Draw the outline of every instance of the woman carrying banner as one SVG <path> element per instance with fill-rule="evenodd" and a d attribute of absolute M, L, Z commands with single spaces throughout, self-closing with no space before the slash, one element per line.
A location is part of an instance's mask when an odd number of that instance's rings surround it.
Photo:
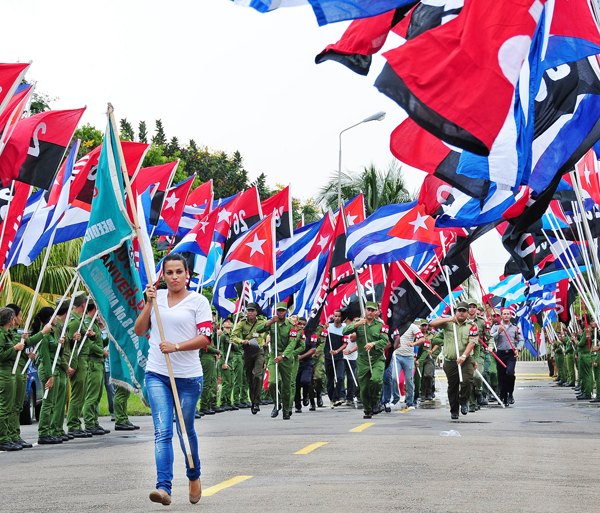
<path fill-rule="evenodd" d="M 148 302 L 135 323 L 135 333 L 142 337 L 150 330 L 148 363 L 146 369 L 146 384 L 155 430 L 155 457 L 157 469 L 157 479 L 156 490 L 149 495 L 151 501 L 167 505 L 171 504 L 171 494 L 174 456 L 172 447 L 174 399 L 164 354 L 169 354 L 195 468 L 191 469 L 186 459 L 190 503 L 197 503 L 201 498 L 200 466 L 197 437 L 194 427 L 195 410 L 202 390 L 203 374 L 198 351 L 210 343 L 211 329 L 211 309 L 206 297 L 186 289 L 189 273 L 185 259 L 179 253 L 171 253 L 163 261 L 163 274 L 168 290 L 157 290 L 152 285 L 148 285 L 146 291 Z M 152 298 L 156 298 L 166 340 L 161 342 L 155 311 L 152 307 Z M 177 429 L 182 449 L 185 453 L 181 429 L 177 418 Z"/>

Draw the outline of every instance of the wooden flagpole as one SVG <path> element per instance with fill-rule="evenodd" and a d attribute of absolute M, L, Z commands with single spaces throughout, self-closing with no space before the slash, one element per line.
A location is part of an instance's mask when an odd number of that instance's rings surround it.
<path fill-rule="evenodd" d="M 133 218 L 134 227 L 139 241 L 140 241 L 139 248 L 145 268 L 147 276 L 151 276 L 151 273 L 148 260 L 142 240 L 137 213 L 136 206 L 133 200 L 133 195 L 130 183 L 125 160 L 120 142 L 118 130 L 114 116 L 114 110 L 112 104 L 109 103 L 108 110 L 109 119 L 115 133 L 116 144 L 119 156 L 121 169 L 129 203 Z M 194 469 L 194 464 L 189 439 L 182 412 L 169 354 L 164 353 L 177 414 L 190 469 Z M 165 341 L 164 331 L 156 298 L 152 298 L 151 303 L 154 308 L 161 342 Z"/>

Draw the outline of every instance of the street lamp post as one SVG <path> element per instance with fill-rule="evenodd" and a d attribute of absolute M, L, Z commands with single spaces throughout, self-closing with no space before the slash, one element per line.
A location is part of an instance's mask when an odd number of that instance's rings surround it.
<path fill-rule="evenodd" d="M 338 208 L 341 208 L 342 204 L 341 193 L 341 181 L 342 159 L 342 134 L 347 131 L 355 127 L 364 123 L 377 120 L 377 121 L 381 121 L 385 118 L 386 112 L 380 111 L 345 129 L 340 132 L 339 137 L 339 155 L 338 178 Z"/>

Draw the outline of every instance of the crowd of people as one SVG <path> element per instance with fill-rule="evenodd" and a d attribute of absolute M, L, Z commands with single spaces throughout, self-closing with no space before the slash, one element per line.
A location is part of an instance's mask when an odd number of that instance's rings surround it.
<path fill-rule="evenodd" d="M 105 361 L 108 355 L 108 336 L 103 336 L 102 323 L 97 319 L 96 305 L 83 291 L 74 295 L 71 301 L 63 301 L 55 308 L 43 306 L 35 316 L 30 329 L 27 333 L 19 329 L 22 322 L 22 310 L 17 304 L 9 304 L 0 309 L 0 451 L 14 451 L 30 448 L 34 445 L 22 439 L 20 428 L 20 414 L 23 408 L 27 386 L 27 367 L 33 362 L 44 390 L 44 396 L 39 414 L 37 443 L 41 445 L 60 444 L 76 438 L 86 438 L 106 434 L 111 431 L 99 425 L 99 405 L 106 383 Z M 130 392 L 119 386 L 114 394 L 109 394 L 114 410 L 117 430 L 134 430 L 140 428 L 131 423 L 127 416 L 127 402 Z"/>
<path fill-rule="evenodd" d="M 248 408 L 254 415 L 269 405 L 271 417 L 289 420 L 292 415 L 324 407 L 323 396 L 327 395 L 331 409 L 343 406 L 363 409 L 366 420 L 402 402 L 407 411 L 434 401 L 436 392 L 435 366 L 442 363 L 447 379 L 451 419 L 456 419 L 499 400 L 507 407 L 514 403 L 515 366 L 524 341 L 518 327 L 511 323 L 511 310 L 494 311 L 489 318 L 484 308 L 475 301 L 457 302 L 452 316 L 417 320 L 402 334 L 390 333 L 380 317 L 380 305 L 367 302 L 364 317 L 348 320 L 340 309 L 332 313 L 329 324 L 320 325 L 310 337 L 305 336 L 306 318 L 288 315 L 287 303 L 277 303 L 275 316 L 265 319 L 257 303 L 249 303 L 241 317 L 223 319 L 219 325 L 213 313 L 211 343 L 198 350 L 204 382 L 194 418 Z M 25 397 L 27 374 L 21 371 L 31 359 L 47 392 L 39 415 L 38 444 L 58 444 L 76 438 L 86 438 L 109 433 L 98 421 L 98 405 L 105 389 L 115 430 L 132 431 L 138 428 L 127 417 L 128 388 L 109 384 L 107 337 L 97 316 L 94 302 L 82 292 L 74 296 L 70 315 L 68 300 L 57 308 L 43 307 L 35 317 L 29 333 L 21 333 L 22 313 L 18 305 L 10 304 L 0 310 L 0 450 L 13 451 L 33 446 L 20 437 L 19 417 Z M 597 339 L 598 326 L 590 318 L 580 319 L 578 331 L 563 326 L 555 339 L 549 339 L 548 370 L 560 386 L 575 388 L 577 399 L 600 402 L 600 398 L 593 396 L 599 377 L 600 348 Z M 11 372 L 18 354 L 17 372 Z M 58 359 L 52 372 L 54 356 Z"/>

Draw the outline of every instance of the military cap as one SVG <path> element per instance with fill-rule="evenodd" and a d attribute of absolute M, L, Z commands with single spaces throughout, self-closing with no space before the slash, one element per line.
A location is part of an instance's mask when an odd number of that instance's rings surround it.
<path fill-rule="evenodd" d="M 463 309 L 467 310 L 468 308 L 468 303 L 464 301 L 461 301 L 456 304 L 456 309 Z"/>
<path fill-rule="evenodd" d="M 287 312 L 288 307 L 286 302 L 278 302 L 276 306 L 276 310 L 286 310 Z"/>
<path fill-rule="evenodd" d="M 260 311 L 260 308 L 258 304 L 256 303 L 249 303 L 246 308 L 247 312 L 249 310 Z"/>
<path fill-rule="evenodd" d="M 366 308 L 370 308 L 376 310 L 378 309 L 378 306 L 376 302 L 374 302 L 370 301 L 365 304 Z"/>

